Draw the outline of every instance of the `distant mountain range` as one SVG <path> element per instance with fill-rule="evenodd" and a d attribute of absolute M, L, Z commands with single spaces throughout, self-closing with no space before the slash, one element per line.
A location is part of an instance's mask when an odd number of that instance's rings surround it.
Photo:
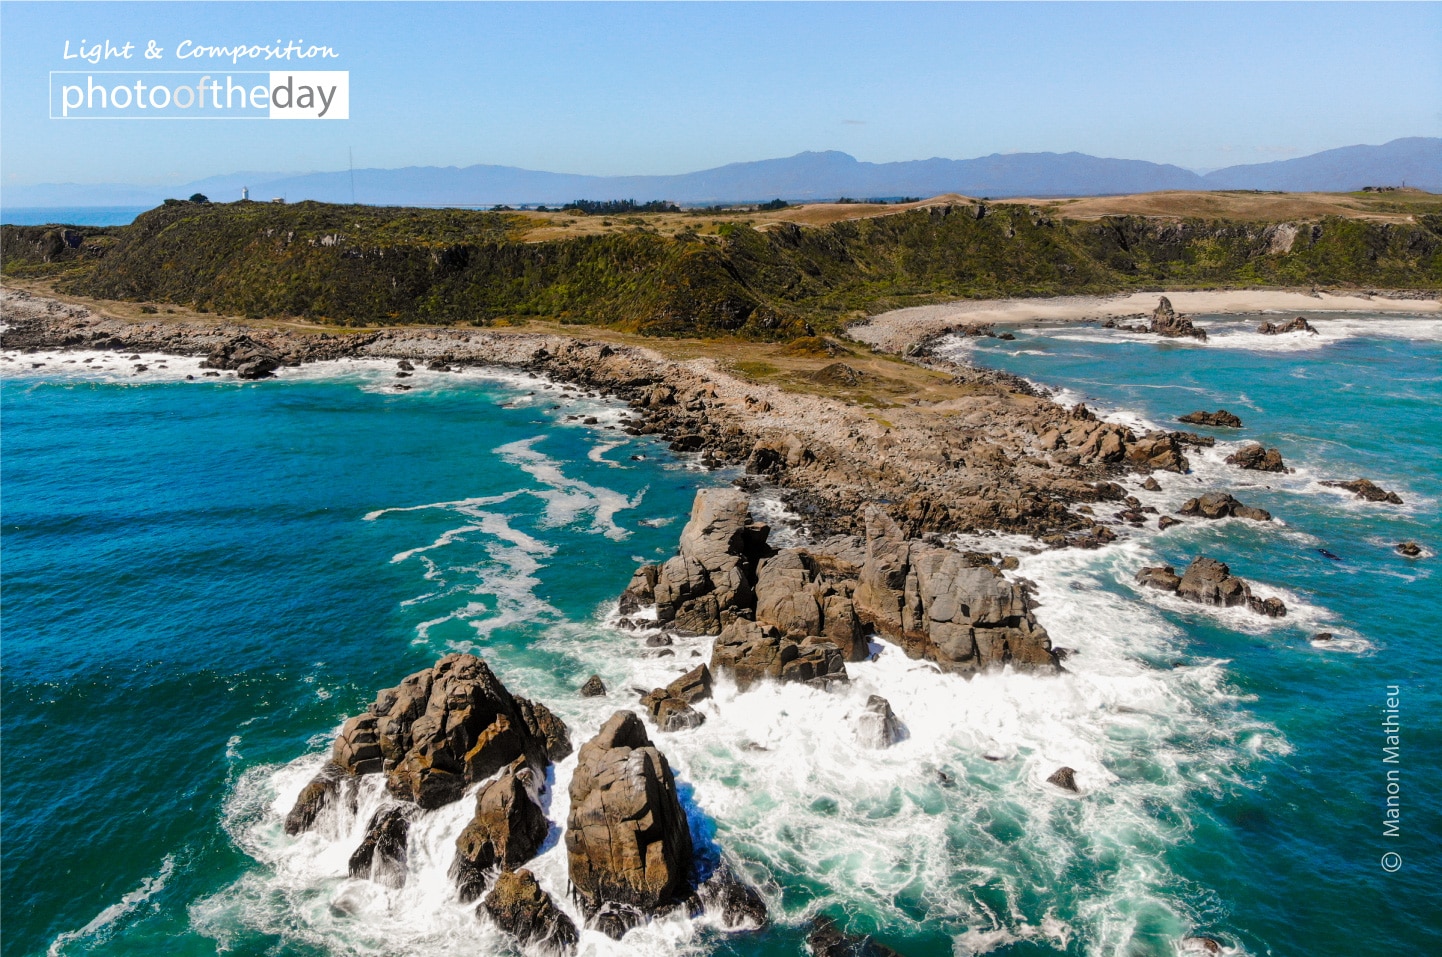
<path fill-rule="evenodd" d="M 143 206 L 200 192 L 217 201 L 239 199 L 241 187 L 249 187 L 251 199 L 313 200 L 381 205 L 464 206 L 559 204 L 578 199 L 666 200 L 691 205 L 771 200 L 814 201 L 840 198 L 925 197 L 951 192 L 981 197 L 1110 195 L 1168 190 L 1242 189 L 1337 192 L 1372 186 L 1407 186 L 1442 193 L 1442 138 L 1411 137 L 1376 146 L 1351 146 L 1288 160 L 1218 169 L 1203 175 L 1173 165 L 1096 157 L 1079 153 L 1012 153 L 965 160 L 934 159 L 889 163 L 864 163 L 840 151 L 806 152 L 787 158 L 738 163 L 698 172 L 667 176 L 592 176 L 534 171 L 502 166 L 414 167 L 297 174 L 243 172 L 167 187 L 59 184 L 7 187 L 0 196 L 4 206 Z"/>

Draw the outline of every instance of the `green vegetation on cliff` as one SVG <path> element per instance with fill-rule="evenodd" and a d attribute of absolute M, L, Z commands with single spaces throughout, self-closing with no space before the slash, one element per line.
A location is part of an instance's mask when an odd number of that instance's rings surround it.
<path fill-rule="evenodd" d="M 491 323 L 539 318 L 612 326 L 653 335 L 740 335 L 752 338 L 790 338 L 827 330 L 865 313 L 898 306 L 969 297 L 1040 296 L 1172 288 L 1294 286 L 1442 289 L 1442 216 L 1421 216 L 1414 225 L 1334 217 L 1286 224 L 1115 216 L 1090 221 L 1068 220 L 1027 206 L 955 204 L 816 226 L 775 223 L 760 231 L 742 223 L 722 223 L 717 235 L 662 235 L 652 228 L 529 242 L 523 238 L 533 225 L 524 214 L 307 204 L 173 204 L 145 213 L 130 226 L 110 228 L 5 227 L 0 243 L 5 275 L 56 275 L 66 291 L 91 297 L 169 302 L 249 317 L 289 316 L 351 325 Z"/>

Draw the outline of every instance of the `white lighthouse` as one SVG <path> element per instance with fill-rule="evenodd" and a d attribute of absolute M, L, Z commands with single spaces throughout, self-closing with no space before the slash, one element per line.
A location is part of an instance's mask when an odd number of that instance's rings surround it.
<path fill-rule="evenodd" d="M 242 201 L 249 201 L 249 194 L 248 187 L 242 186 Z"/>

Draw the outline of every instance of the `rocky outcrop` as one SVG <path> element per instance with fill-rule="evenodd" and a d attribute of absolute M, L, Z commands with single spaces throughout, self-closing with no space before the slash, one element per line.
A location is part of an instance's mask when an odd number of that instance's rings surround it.
<path fill-rule="evenodd" d="M 887 748 L 903 739 L 904 733 L 901 723 L 894 713 L 888 700 L 881 696 L 872 694 L 868 698 L 867 704 L 857 720 L 857 736 L 864 746 L 874 748 Z"/>
<path fill-rule="evenodd" d="M 851 595 L 853 582 L 828 579 L 825 575 L 820 557 L 805 549 L 788 547 L 760 563 L 754 591 L 756 598 L 755 617 L 774 626 L 786 636 L 796 638 L 815 636 L 827 638 L 841 650 L 846 661 L 864 660 L 869 651 L 863 626 L 856 614 Z"/>
<path fill-rule="evenodd" d="M 334 804 L 338 797 L 340 781 L 344 774 L 343 770 L 329 761 L 322 769 L 303 789 L 284 822 L 285 833 L 294 836 L 309 830 L 322 811 Z"/>
<path fill-rule="evenodd" d="M 818 915 L 813 921 L 807 940 L 807 945 L 812 957 L 902 957 L 899 953 L 867 936 L 846 933 L 829 917 Z"/>
<path fill-rule="evenodd" d="M 1413 558 L 1423 557 L 1423 548 L 1415 541 L 1409 540 L 1397 544 L 1395 548 L 1398 553 L 1404 557 Z"/>
<path fill-rule="evenodd" d="M 362 843 L 349 859 L 348 870 L 351 878 L 368 879 L 392 887 L 400 887 L 405 883 L 408 854 L 409 821 L 405 808 L 391 804 L 376 811 L 369 823 Z"/>
<path fill-rule="evenodd" d="M 581 750 L 569 790 L 571 806 L 565 838 L 572 886 L 584 913 L 601 929 L 618 940 L 627 928 L 686 897 L 693 861 L 692 841 L 668 761 L 651 743 L 640 718 L 631 711 L 617 712 Z"/>
<path fill-rule="evenodd" d="M 1184 473 L 1190 467 L 1174 434 L 1163 431 L 1151 432 L 1139 435 L 1123 425 L 1100 421 L 1081 404 L 1070 411 L 1065 421 L 1041 432 L 1034 445 L 1038 450 L 1051 453 L 1054 460 L 1064 466 L 1087 465 L 1129 466 L 1143 471 L 1162 470 Z"/>
<path fill-rule="evenodd" d="M 1194 327 L 1190 319 L 1176 313 L 1167 297 L 1160 297 L 1158 308 L 1152 313 L 1146 332 L 1170 338 L 1188 337 L 1206 341 L 1207 335 L 1206 330 Z"/>
<path fill-rule="evenodd" d="M 1145 586 L 1175 593 L 1181 598 L 1203 604 L 1221 607 L 1245 606 L 1256 613 L 1271 617 L 1283 617 L 1286 613 L 1285 604 L 1276 597 L 1262 599 L 1253 595 L 1247 582 L 1231 575 L 1229 567 L 1225 563 L 1204 556 L 1196 558 L 1180 577 L 1171 566 L 1150 567 L 1141 569 L 1136 576 L 1136 581 Z"/>
<path fill-rule="evenodd" d="M 698 726 L 704 722 L 704 716 L 691 706 L 711 696 L 712 676 L 709 667 L 703 664 L 683 675 L 665 687 L 656 689 L 641 698 L 641 702 L 648 710 L 662 731 L 677 731 Z"/>
<path fill-rule="evenodd" d="M 1243 427 L 1242 419 L 1224 409 L 1220 409 L 1215 412 L 1200 410 L 1178 417 L 1178 421 L 1188 424 L 1214 427 L 1235 428 L 1239 429 Z"/>
<path fill-rule="evenodd" d="M 766 926 L 769 918 L 766 906 L 759 893 L 752 887 L 737 877 L 724 862 L 696 890 L 696 900 L 702 909 L 720 920 L 721 926 L 728 931 L 760 930 Z"/>
<path fill-rule="evenodd" d="M 428 809 L 457 800 L 467 784 L 482 781 L 523 756 L 536 768 L 544 768 L 551 755 L 569 754 L 570 746 L 564 725 L 542 705 L 512 696 L 481 658 L 467 654 L 446 655 L 434 667 L 412 674 L 395 687 L 381 691 L 366 713 L 347 720 L 333 747 L 332 760 L 349 774 L 386 773 L 388 790 L 397 797 Z"/>
<path fill-rule="evenodd" d="M 251 380 L 273 377 L 274 371 L 282 366 L 282 362 L 276 352 L 246 336 L 240 336 L 220 344 L 199 364 L 204 368 L 235 371 L 237 378 Z"/>
<path fill-rule="evenodd" d="M 680 634 L 719 634 L 724 623 L 754 604 L 755 564 L 769 552 L 765 544 L 769 529 L 764 524 L 752 523 L 745 494 L 731 489 L 706 489 L 698 491 L 689 521 L 682 532 L 679 553 L 660 567 L 654 590 L 658 619 Z"/>
<path fill-rule="evenodd" d="M 800 682 L 822 687 L 848 680 L 844 655 L 839 647 L 829 639 L 813 636 L 799 638 L 784 635 L 770 623 L 739 619 L 726 626 L 714 643 L 710 665 L 715 673 L 730 676 L 743 692 L 759 681 L 769 679 L 785 682 Z"/>
<path fill-rule="evenodd" d="M 1055 771 L 1047 778 L 1047 782 L 1059 788 L 1075 793 L 1079 793 L 1079 789 L 1076 783 L 1074 769 L 1068 766 L 1062 766 Z"/>
<path fill-rule="evenodd" d="M 595 697 L 606 696 L 607 690 L 605 685 L 601 678 L 597 675 L 593 673 L 581 687 L 579 692 L 582 697 Z"/>
<path fill-rule="evenodd" d="M 483 893 L 494 869 L 511 870 L 534 857 L 549 832 L 549 823 L 534 796 L 540 785 L 535 771 L 521 757 L 497 778 L 483 787 L 477 795 L 475 815 L 456 841 L 456 857 L 449 874 L 458 885 L 460 901 L 465 902 L 475 900 Z"/>
<path fill-rule="evenodd" d="M 1225 462 L 1249 470 L 1281 473 L 1291 471 L 1285 464 L 1279 451 L 1274 448 L 1265 448 L 1258 442 L 1244 446 L 1236 452 L 1226 457 Z"/>
<path fill-rule="evenodd" d="M 882 634 L 897 642 L 910 657 L 934 660 L 946 670 L 967 674 L 986 668 L 1007 665 L 1042 670 L 1055 670 L 1059 667 L 1046 631 L 1036 622 L 1023 587 L 1007 580 L 995 566 L 972 564 L 962 553 L 905 539 L 896 523 L 874 506 L 866 514 L 866 551 L 854 597 L 857 614 Z"/>
<path fill-rule="evenodd" d="M 539 885 L 531 871 L 522 869 L 500 874 L 493 888 L 479 908 L 502 930 L 512 936 L 524 947 L 545 953 L 569 954 L 574 952 L 579 939 L 577 928 L 568 916 L 558 908 L 554 901 Z"/>
<path fill-rule="evenodd" d="M 629 615 L 641 608 L 655 603 L 655 588 L 660 569 L 660 565 L 648 564 L 638 568 L 628 586 L 623 592 L 619 601 L 619 610 L 622 615 Z"/>
<path fill-rule="evenodd" d="M 1272 517 L 1270 513 L 1262 509 L 1244 505 L 1228 493 L 1214 491 L 1206 493 L 1199 497 L 1188 500 L 1179 511 L 1181 515 L 1214 519 L 1229 517 L 1236 517 L 1263 522 L 1270 521 Z"/>
<path fill-rule="evenodd" d="M 1353 492 L 1358 498 L 1366 501 L 1399 505 L 1403 504 L 1403 500 L 1394 492 L 1383 489 L 1364 477 L 1350 481 L 1322 481 L 1322 485 L 1344 489 Z"/>
<path fill-rule="evenodd" d="M 1277 335 L 1304 332 L 1313 335 L 1318 335 L 1318 330 L 1309 323 L 1304 317 L 1299 316 L 1284 323 L 1276 324 L 1270 321 L 1265 321 L 1258 326 L 1256 332 L 1265 335 Z"/>

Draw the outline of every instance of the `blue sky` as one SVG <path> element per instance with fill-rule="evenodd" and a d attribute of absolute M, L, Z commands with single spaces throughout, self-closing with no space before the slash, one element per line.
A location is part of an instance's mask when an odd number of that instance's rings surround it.
<path fill-rule="evenodd" d="M 1442 132 L 1442 4 L 1079 3 L 1075 4 L 593 3 L 25 3 L 6 0 L 0 8 L 0 184 L 79 182 L 177 183 L 240 170 L 291 172 L 344 169 L 351 149 L 357 167 L 494 164 L 589 174 L 674 173 L 809 150 L 838 149 L 872 162 L 1018 151 L 1073 151 L 1207 168 L 1297 156 L 1333 147 Z M 48 119 L 48 72 L 77 66 L 62 60 L 64 45 L 82 40 L 124 43 L 260 43 L 294 39 L 329 45 L 341 54 L 323 68 L 351 71 L 351 120 L 335 122 L 74 122 Z M 172 60 L 119 69 L 178 68 Z"/>

